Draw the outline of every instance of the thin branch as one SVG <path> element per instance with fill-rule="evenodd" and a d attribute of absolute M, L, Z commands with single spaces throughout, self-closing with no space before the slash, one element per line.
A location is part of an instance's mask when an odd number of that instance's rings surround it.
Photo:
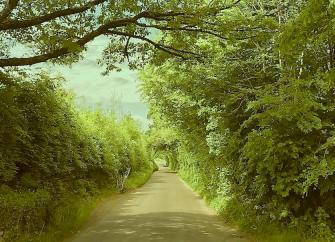
<path fill-rule="evenodd" d="M 128 49 L 131 38 L 130 35 L 127 39 L 126 44 L 124 50 L 124 54 L 126 57 L 129 63 L 129 54 Z"/>
<path fill-rule="evenodd" d="M 238 0 L 233 3 L 229 5 L 219 9 L 219 11 L 222 11 L 230 9 L 238 5 L 241 1 L 242 0 Z"/>
<path fill-rule="evenodd" d="M 170 46 L 166 46 L 153 41 L 150 39 L 143 36 L 136 35 L 119 31 L 113 30 L 111 30 L 107 32 L 109 34 L 121 36 L 131 37 L 132 38 L 141 40 L 146 42 L 150 44 L 156 48 L 172 55 L 177 56 L 183 59 L 187 59 L 187 57 L 182 54 L 198 55 L 196 53 L 178 49 L 174 48 Z"/>
<path fill-rule="evenodd" d="M 195 14 L 180 12 L 175 12 L 171 11 L 166 13 L 162 13 L 146 11 L 146 15 L 148 16 L 145 16 L 146 18 L 160 21 L 164 20 L 168 21 L 172 20 L 167 17 L 191 17 L 195 16 Z"/>
<path fill-rule="evenodd" d="M 0 12 L 0 23 L 2 22 L 11 14 L 12 10 L 16 8 L 18 4 L 19 0 L 8 0 L 6 5 L 4 9 Z"/>
<path fill-rule="evenodd" d="M 237 32 L 238 34 L 238 32 L 243 33 L 241 32 L 248 33 L 246 32 L 261 33 L 270 33 L 268 34 L 277 33 L 279 32 L 279 30 L 273 29 L 268 29 L 260 27 L 252 27 L 248 28 L 232 29 L 233 32 Z"/>
<path fill-rule="evenodd" d="M 146 28 L 155 28 L 160 30 L 177 31 L 184 31 L 201 33 L 205 33 L 211 35 L 212 35 L 221 39 L 227 40 L 227 38 L 221 35 L 220 34 L 210 30 L 206 30 L 199 28 L 185 27 L 171 27 L 159 25 L 148 25 L 141 23 L 137 22 L 136 25 Z"/>
<path fill-rule="evenodd" d="M 163 46 L 145 37 L 141 36 L 134 35 L 129 33 L 120 32 L 120 31 L 111 30 L 107 32 L 110 33 L 108 34 L 123 36 L 129 37 L 137 39 L 139 39 L 148 43 L 152 45 L 156 48 L 168 53 L 172 55 L 176 55 L 182 58 L 186 58 L 183 55 L 177 54 L 172 51 L 169 50 L 164 48 Z"/>
<path fill-rule="evenodd" d="M 26 20 L 10 20 L 6 21 L 1 24 L 0 25 L 0 30 L 10 30 L 26 28 L 42 24 L 43 23 L 47 22 L 60 17 L 67 16 L 84 12 L 95 6 L 107 1 L 108 0 L 95 0 L 80 7 L 78 7 L 70 8 L 53 12 L 42 16 L 33 17 L 33 18 Z M 12 0 L 13 2 L 16 0 Z"/>
<path fill-rule="evenodd" d="M 160 45 L 163 46 L 165 48 L 178 52 L 184 53 L 186 54 L 193 55 L 198 57 L 202 57 L 198 54 L 193 52 L 180 49 L 177 49 L 171 46 Z"/>

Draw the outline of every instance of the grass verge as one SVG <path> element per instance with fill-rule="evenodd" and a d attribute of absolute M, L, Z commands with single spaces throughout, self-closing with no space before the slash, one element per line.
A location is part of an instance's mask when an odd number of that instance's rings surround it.
<path fill-rule="evenodd" d="M 150 178 L 153 172 L 152 168 L 146 168 L 146 169 L 136 172 L 132 173 L 125 182 L 125 186 L 124 184 L 126 190 L 131 190 L 139 187 L 145 184 Z"/>
<path fill-rule="evenodd" d="M 27 234 L 20 236 L 20 238 L 11 242 L 59 242 L 64 240 L 79 229 L 88 219 L 94 209 L 98 206 L 100 202 L 118 192 L 110 189 L 106 189 L 101 191 L 95 196 L 83 198 L 82 197 L 70 196 L 62 201 L 61 205 L 52 210 L 50 225 L 46 228 L 44 232 L 32 234 Z M 125 182 L 125 190 L 131 190 L 137 188 L 145 184 L 151 176 L 153 172 L 151 168 L 148 168 L 140 171 L 132 173 Z M 0 242 L 2 242 L 1 237 Z"/>
<path fill-rule="evenodd" d="M 247 208 L 233 200 L 228 201 L 223 197 L 213 197 L 206 193 L 204 187 L 193 177 L 188 174 L 183 172 L 179 172 L 180 177 L 196 192 L 204 199 L 206 203 L 218 213 L 229 226 L 236 227 L 241 231 L 246 233 L 248 238 L 252 241 L 259 242 L 324 242 L 324 240 L 307 238 L 304 229 L 283 227 L 278 223 L 270 223 L 264 219 L 263 221 L 261 217 L 255 215 L 255 211 Z"/>

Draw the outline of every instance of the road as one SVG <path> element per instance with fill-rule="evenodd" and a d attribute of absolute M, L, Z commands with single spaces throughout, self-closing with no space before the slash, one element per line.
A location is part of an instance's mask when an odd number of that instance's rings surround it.
<path fill-rule="evenodd" d="M 245 242 L 249 241 L 238 232 L 224 224 L 220 219 L 212 210 L 207 207 L 203 200 L 186 185 L 177 175 L 166 168 L 162 168 L 161 170 L 153 174 L 152 178 L 142 187 L 134 191 L 113 197 L 104 202 L 94 213 L 86 225 L 71 238 L 65 242 L 69 242 L 171 242 Z"/>

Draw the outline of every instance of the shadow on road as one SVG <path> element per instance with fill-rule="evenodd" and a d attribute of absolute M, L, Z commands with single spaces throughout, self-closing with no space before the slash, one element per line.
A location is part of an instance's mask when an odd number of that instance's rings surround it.
<path fill-rule="evenodd" d="M 153 174 L 152 178 L 142 187 L 131 192 L 112 197 L 98 207 L 85 226 L 68 241 L 73 242 L 177 242 L 244 242 L 249 241 L 239 232 L 225 225 L 221 219 L 211 210 L 206 206 L 205 202 L 184 183 L 177 175 L 172 173 L 167 167 Z"/>
<path fill-rule="evenodd" d="M 101 220 L 93 226 L 88 229 L 72 242 L 95 242 L 98 237 L 100 242 L 148 242 L 152 241 L 169 242 L 214 242 L 225 241 L 229 242 L 242 241 L 247 241 L 236 234 L 234 230 L 222 226 L 222 224 L 218 222 L 216 216 L 211 216 L 195 214 L 181 213 L 148 213 L 150 214 L 145 214 L 121 216 L 117 216 L 110 219 Z"/>

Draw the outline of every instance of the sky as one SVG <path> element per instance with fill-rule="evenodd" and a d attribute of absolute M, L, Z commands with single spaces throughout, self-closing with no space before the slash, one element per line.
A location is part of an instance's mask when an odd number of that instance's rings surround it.
<path fill-rule="evenodd" d="M 83 59 L 77 63 L 73 64 L 71 67 L 50 65 L 48 67 L 49 71 L 56 74 L 61 74 L 67 80 L 64 86 L 75 94 L 77 103 L 78 105 L 91 108 L 100 107 L 106 110 L 113 110 L 119 115 L 130 114 L 141 123 L 142 128 L 147 128 L 149 124 L 149 120 L 147 118 L 148 109 L 146 105 L 141 99 L 138 89 L 139 81 L 137 72 L 130 70 L 125 64 L 123 67 L 121 72 L 113 72 L 106 76 L 101 76 L 104 68 L 98 65 L 97 60 L 106 44 L 106 40 L 104 37 L 100 37 L 87 45 L 88 49 Z"/>

